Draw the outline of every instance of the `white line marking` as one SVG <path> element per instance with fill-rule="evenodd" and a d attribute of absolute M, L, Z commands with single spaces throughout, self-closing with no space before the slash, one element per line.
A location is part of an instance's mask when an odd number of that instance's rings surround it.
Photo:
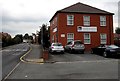
<path fill-rule="evenodd" d="M 2 80 L 5 81 L 5 79 L 7 79 L 17 67 L 20 65 L 21 61 L 13 68 L 13 70 L 9 72 L 9 74 Z"/>
<path fill-rule="evenodd" d="M 118 62 L 120 60 L 98 60 L 94 61 L 79 61 L 67 62 L 55 62 L 56 64 L 59 63 L 57 64 L 62 63 L 77 63 L 81 62 L 84 63 L 97 62 L 97 63 L 104 62 L 102 63 L 107 62 Z"/>

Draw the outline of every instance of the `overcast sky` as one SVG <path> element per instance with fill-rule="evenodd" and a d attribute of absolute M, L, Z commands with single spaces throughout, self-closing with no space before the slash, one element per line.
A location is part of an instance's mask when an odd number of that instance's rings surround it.
<path fill-rule="evenodd" d="M 2 31 L 11 34 L 13 36 L 17 34 L 21 34 L 30 33 L 28 34 L 35 33 L 38 29 L 39 31 L 39 26 L 40 26 L 44 23 L 49 25 L 49 21 L 54 14 L 57 10 L 60 10 L 64 8 L 79 2 L 90 5 L 94 7 L 100 8 L 100 9 L 108 11 L 115 14 L 113 17 L 114 17 L 114 28 L 117 27 L 118 27 L 118 1 L 120 1 L 120 0 L 0 0 L 0 11 L 2 14 L 0 13 L 0 16 L 2 20 Z"/>

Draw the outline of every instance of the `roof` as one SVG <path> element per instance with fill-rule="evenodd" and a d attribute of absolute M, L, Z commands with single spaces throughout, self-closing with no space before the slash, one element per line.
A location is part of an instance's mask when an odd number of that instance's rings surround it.
<path fill-rule="evenodd" d="M 77 13 L 90 14 L 103 14 L 110 15 L 114 15 L 114 13 L 112 13 L 99 9 L 95 7 L 90 6 L 79 2 L 80 3 L 77 3 L 68 7 L 65 8 L 56 12 L 54 16 L 52 17 L 50 21 L 52 20 L 57 13 Z"/>

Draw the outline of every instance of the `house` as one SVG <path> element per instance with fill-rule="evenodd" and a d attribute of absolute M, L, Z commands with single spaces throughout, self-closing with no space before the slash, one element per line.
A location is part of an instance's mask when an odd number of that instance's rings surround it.
<path fill-rule="evenodd" d="M 75 4 L 58 11 L 57 11 L 51 19 L 50 22 L 50 42 L 61 42 L 63 45 L 64 47 L 69 41 L 76 40 L 80 40 L 85 44 L 86 50 L 90 50 L 93 47 L 99 46 L 101 44 L 112 44 L 114 43 L 113 26 L 113 15 L 115 14 L 96 8 L 79 2 Z"/>

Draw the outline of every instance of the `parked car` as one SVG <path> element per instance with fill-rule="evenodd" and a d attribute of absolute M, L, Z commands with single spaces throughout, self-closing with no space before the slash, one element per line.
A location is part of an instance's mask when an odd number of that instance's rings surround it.
<path fill-rule="evenodd" d="M 115 55 L 120 55 L 120 47 L 119 47 L 115 45 L 111 45 L 107 46 L 103 54 L 104 57 L 109 57 Z"/>
<path fill-rule="evenodd" d="M 84 44 L 79 40 L 75 40 L 75 41 L 68 42 L 65 47 L 65 51 L 69 51 L 71 53 L 76 52 L 80 52 L 84 54 L 85 48 Z"/>
<path fill-rule="evenodd" d="M 96 54 L 97 54 L 101 55 L 105 57 L 109 57 L 113 55 L 117 55 L 120 54 L 120 47 L 119 47 L 115 45 L 101 45 L 99 46 L 94 48 L 90 48 L 92 49 L 91 52 L 91 53 Z"/>
<path fill-rule="evenodd" d="M 49 48 L 49 52 L 51 53 L 56 52 L 60 52 L 64 53 L 64 48 L 61 43 L 52 43 L 50 47 Z"/>
<path fill-rule="evenodd" d="M 92 48 L 91 47 L 91 52 L 92 54 L 96 54 L 103 55 L 104 52 L 107 46 L 108 45 L 103 45 L 102 43 L 102 45 Z"/>

